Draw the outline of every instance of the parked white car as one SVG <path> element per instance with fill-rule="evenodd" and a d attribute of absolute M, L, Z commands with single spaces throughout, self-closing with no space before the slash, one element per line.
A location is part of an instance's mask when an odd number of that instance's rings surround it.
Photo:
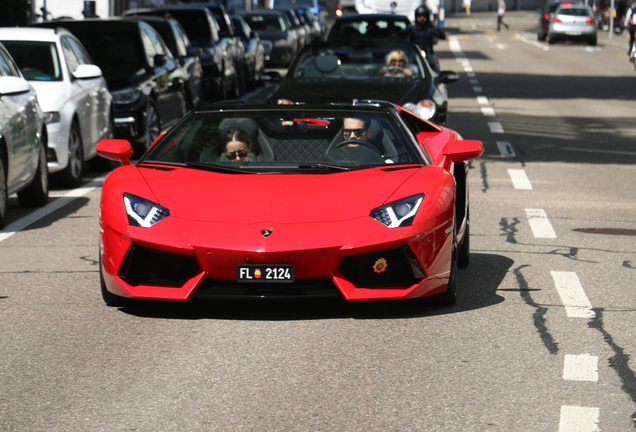
<path fill-rule="evenodd" d="M 48 132 L 48 162 L 49 172 L 66 187 L 77 187 L 81 182 L 87 161 L 98 156 L 95 149 L 99 140 L 110 137 L 112 129 L 112 98 L 100 68 L 94 64 L 82 44 L 69 32 L 63 29 L 25 28 L 0 28 L 0 41 L 10 53 L 24 76 L 36 91 L 39 102 L 44 111 Z M 103 161 L 100 157 L 93 160 L 97 166 Z"/>
<path fill-rule="evenodd" d="M 6 217 L 9 195 L 17 192 L 19 202 L 23 207 L 42 206 L 48 202 L 48 175 L 46 153 L 47 130 L 44 120 L 44 115 L 38 104 L 36 93 L 22 75 L 6 49 L 0 43 L 0 229 L 6 224 Z"/>

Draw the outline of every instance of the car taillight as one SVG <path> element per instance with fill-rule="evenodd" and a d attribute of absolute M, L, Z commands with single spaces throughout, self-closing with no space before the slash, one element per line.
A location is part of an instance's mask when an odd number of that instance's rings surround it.
<path fill-rule="evenodd" d="M 550 19 L 550 15 L 546 13 L 545 15 L 544 13 L 544 20 L 546 20 L 546 21 Z"/>
<path fill-rule="evenodd" d="M 562 23 L 562 20 L 557 17 L 554 17 L 552 20 L 553 23 Z"/>
<path fill-rule="evenodd" d="M 594 25 L 594 20 L 592 18 L 588 18 L 588 20 L 586 22 L 587 25 Z"/>

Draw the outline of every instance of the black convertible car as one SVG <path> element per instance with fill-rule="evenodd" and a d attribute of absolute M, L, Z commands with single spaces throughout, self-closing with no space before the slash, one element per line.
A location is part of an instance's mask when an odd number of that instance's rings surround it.
<path fill-rule="evenodd" d="M 408 43 L 381 43 L 371 42 L 345 43 L 341 41 L 315 43 L 307 47 L 299 54 L 281 83 L 279 88 L 267 102 L 279 104 L 332 103 L 344 102 L 349 103 L 354 99 L 363 100 L 372 99 L 393 102 L 416 113 L 422 117 L 442 125 L 447 123 L 447 93 L 446 84 L 457 81 L 460 76 L 454 72 L 444 71 L 437 75 L 432 72 L 422 52 L 416 45 Z M 406 60 L 395 65 L 389 64 L 396 56 Z"/>

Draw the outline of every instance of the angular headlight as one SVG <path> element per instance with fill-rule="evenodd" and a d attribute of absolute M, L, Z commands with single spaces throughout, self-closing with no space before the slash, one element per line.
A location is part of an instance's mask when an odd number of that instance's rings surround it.
<path fill-rule="evenodd" d="M 424 194 L 419 194 L 401 199 L 372 210 L 370 216 L 390 228 L 410 226 L 424 197 Z"/>
<path fill-rule="evenodd" d="M 141 96 L 142 92 L 141 88 L 137 87 L 128 88 L 112 92 L 111 93 L 114 103 L 123 104 L 128 104 L 136 102 Z"/>
<path fill-rule="evenodd" d="M 410 102 L 403 105 L 403 108 L 407 109 L 415 113 L 424 119 L 429 120 L 435 115 L 436 109 L 436 104 L 432 100 L 426 99 L 421 101 L 416 104 Z"/>
<path fill-rule="evenodd" d="M 48 124 L 55 123 L 59 123 L 60 121 L 60 113 L 58 112 L 45 112 L 44 115 L 44 119 L 47 125 Z"/>
<path fill-rule="evenodd" d="M 124 202 L 129 224 L 133 226 L 150 227 L 161 220 L 169 216 L 169 210 L 155 203 L 140 197 L 128 193 L 124 193 Z"/>

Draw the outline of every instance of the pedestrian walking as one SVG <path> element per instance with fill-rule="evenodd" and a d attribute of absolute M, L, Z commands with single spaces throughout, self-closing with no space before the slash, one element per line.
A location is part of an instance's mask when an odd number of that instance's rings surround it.
<path fill-rule="evenodd" d="M 471 0 L 463 0 L 462 4 L 464 9 L 467 16 L 470 16 L 470 14 Z"/>
<path fill-rule="evenodd" d="M 507 29 L 505 30 L 509 30 L 509 27 L 503 20 L 506 10 L 506 5 L 505 0 L 499 0 L 498 4 L 498 8 L 497 12 L 498 14 L 497 31 L 501 31 L 501 25 L 502 25 Z"/>

